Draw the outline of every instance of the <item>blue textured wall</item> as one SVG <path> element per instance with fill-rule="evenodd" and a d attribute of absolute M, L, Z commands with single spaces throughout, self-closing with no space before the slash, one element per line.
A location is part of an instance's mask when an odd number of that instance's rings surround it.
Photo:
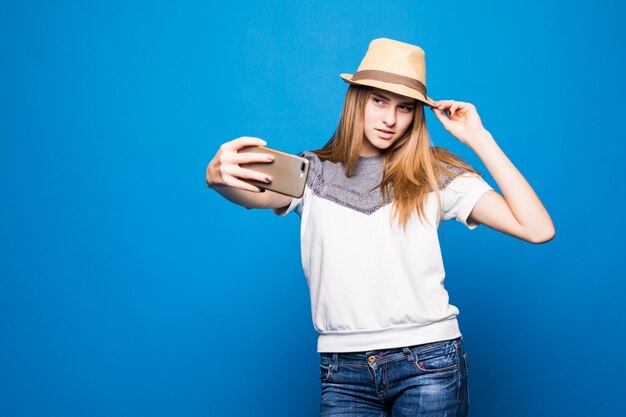
<path fill-rule="evenodd" d="M 442 244 L 451 302 L 461 309 L 459 318 L 470 360 L 471 407 L 473 416 L 606 416 L 624 413 L 624 271 L 623 178 L 625 84 L 623 5 L 616 2 L 429 2 L 423 1 L 379 2 L 234 2 L 218 7 L 205 2 L 69 1 L 0 1 L 0 236 L 0 416 L 317 416 L 319 404 L 319 367 L 307 288 L 299 258 L 299 219 L 294 213 L 282 219 L 267 211 L 239 208 L 204 186 L 204 169 L 221 143 L 243 135 L 260 136 L 272 147 L 292 152 L 322 147 L 335 128 L 346 87 L 338 73 L 354 71 L 372 38 L 388 37 L 420 45 L 426 50 L 429 94 L 434 98 L 474 102 L 488 130 L 532 185 L 555 220 L 558 236 L 548 244 L 535 246 L 482 227 L 472 232 L 454 222 L 446 222 Z M 430 111 L 427 115 L 434 142 L 457 152 L 485 172 L 479 159 L 447 133 Z"/>

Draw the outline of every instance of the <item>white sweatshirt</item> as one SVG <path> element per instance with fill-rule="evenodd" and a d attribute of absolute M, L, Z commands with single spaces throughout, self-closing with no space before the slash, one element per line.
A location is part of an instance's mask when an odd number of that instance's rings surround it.
<path fill-rule="evenodd" d="M 461 335 L 457 320 L 458 308 L 449 304 L 448 294 L 444 287 L 445 272 L 437 232 L 438 222 L 436 197 L 434 191 L 429 194 L 426 205 L 426 215 L 431 225 L 421 222 L 415 212 L 408 222 L 405 234 L 400 225 L 389 222 L 392 203 L 384 204 L 378 185 L 382 177 L 382 156 L 361 157 L 351 177 L 346 177 L 343 164 L 320 160 L 312 151 L 299 154 L 310 160 L 311 164 L 304 195 L 293 199 L 287 208 L 273 210 L 277 214 L 283 216 L 293 211 L 301 217 L 301 251 L 303 269 L 310 291 L 313 324 L 318 334 L 318 352 L 357 352 L 408 346 L 456 338 Z M 471 210 L 482 195 L 493 188 L 477 175 L 456 170 L 461 176 L 445 179 L 447 185 L 440 190 L 445 220 L 454 218 L 472 230 L 479 225 L 466 222 Z"/>

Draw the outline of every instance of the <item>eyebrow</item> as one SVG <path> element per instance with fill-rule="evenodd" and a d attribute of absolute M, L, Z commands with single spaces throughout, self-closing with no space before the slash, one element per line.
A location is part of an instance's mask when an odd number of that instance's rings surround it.
<path fill-rule="evenodd" d="M 384 94 L 375 91 L 371 93 L 373 94 L 383 98 L 387 100 L 390 100 L 390 98 Z M 414 106 L 416 102 L 412 101 L 404 101 L 406 102 L 401 102 L 401 104 L 406 105 Z"/>

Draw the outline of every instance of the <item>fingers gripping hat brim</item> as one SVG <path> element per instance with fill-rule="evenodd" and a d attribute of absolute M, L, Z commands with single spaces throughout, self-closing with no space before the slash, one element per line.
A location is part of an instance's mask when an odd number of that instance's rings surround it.
<path fill-rule="evenodd" d="M 429 106 L 434 107 L 435 105 L 433 100 L 419 91 L 411 87 L 395 82 L 382 81 L 380 80 L 364 78 L 357 80 L 353 80 L 354 74 L 340 74 L 341 78 L 346 82 L 350 84 L 368 86 L 373 87 L 392 92 L 397 94 L 416 99 Z"/>

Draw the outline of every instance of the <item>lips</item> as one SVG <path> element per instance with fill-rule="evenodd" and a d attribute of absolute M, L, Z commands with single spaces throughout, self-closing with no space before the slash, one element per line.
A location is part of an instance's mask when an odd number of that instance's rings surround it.
<path fill-rule="evenodd" d="M 378 132 L 378 136 L 382 139 L 388 140 L 394 137 L 394 131 L 387 130 L 385 129 L 380 129 L 376 128 L 374 129 Z"/>

